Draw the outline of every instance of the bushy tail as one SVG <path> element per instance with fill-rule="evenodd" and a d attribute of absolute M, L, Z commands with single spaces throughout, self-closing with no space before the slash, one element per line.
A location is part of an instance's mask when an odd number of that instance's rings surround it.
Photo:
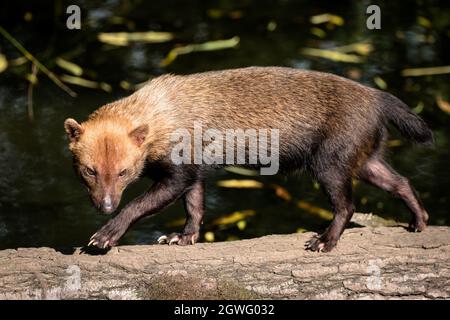
<path fill-rule="evenodd" d="M 407 105 L 397 98 L 390 94 L 385 93 L 384 100 L 383 109 L 387 119 L 391 121 L 400 132 L 403 135 L 410 140 L 417 143 L 428 145 L 433 145 L 434 141 L 433 134 L 423 119 L 411 111 Z"/>

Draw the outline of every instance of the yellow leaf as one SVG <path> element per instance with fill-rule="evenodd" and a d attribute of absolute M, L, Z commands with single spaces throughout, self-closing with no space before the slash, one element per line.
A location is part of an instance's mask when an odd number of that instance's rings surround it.
<path fill-rule="evenodd" d="M 292 199 L 292 197 L 290 193 L 283 187 L 276 184 L 270 184 L 266 186 L 273 189 L 274 189 L 276 195 L 286 201 L 291 201 Z"/>
<path fill-rule="evenodd" d="M 356 55 L 343 53 L 341 52 L 330 50 L 311 48 L 305 48 L 301 50 L 301 54 L 317 57 L 319 57 L 339 62 L 357 63 L 361 63 L 365 60 L 361 57 Z"/>
<path fill-rule="evenodd" d="M 241 39 L 236 36 L 230 39 L 220 40 L 216 40 L 203 43 L 199 44 L 190 44 L 185 46 L 177 47 L 173 49 L 167 54 L 166 58 L 161 61 L 160 66 L 165 67 L 172 63 L 179 55 L 188 54 L 193 52 L 208 51 L 212 51 L 233 48 L 237 46 L 240 40 Z"/>
<path fill-rule="evenodd" d="M 229 167 L 225 167 L 225 170 L 229 172 L 246 176 L 257 176 L 259 175 L 258 171 L 244 168 L 233 166 L 227 166 Z"/>
<path fill-rule="evenodd" d="M 407 77 L 434 75 L 445 74 L 450 73 L 450 66 L 437 66 L 439 67 L 418 68 L 411 68 L 402 70 L 402 76 Z"/>
<path fill-rule="evenodd" d="M 378 76 L 374 77 L 374 79 L 375 84 L 381 89 L 384 90 L 387 88 L 387 84 L 381 77 Z"/>
<path fill-rule="evenodd" d="M 325 38 L 326 34 L 327 33 L 323 30 L 319 28 L 315 27 L 314 27 L 310 29 L 311 34 L 312 34 L 318 37 L 319 38 Z"/>
<path fill-rule="evenodd" d="M 26 74 L 25 78 L 32 84 L 35 85 L 38 83 L 38 79 L 36 75 L 37 74 Z"/>
<path fill-rule="evenodd" d="M 33 18 L 33 14 L 30 12 L 26 12 L 24 15 L 24 19 L 26 22 L 30 22 Z"/>
<path fill-rule="evenodd" d="M 256 212 L 253 210 L 244 210 L 242 211 L 236 211 L 228 215 L 223 216 L 215 219 L 209 224 L 212 226 L 219 226 L 233 224 L 244 219 L 255 215 Z"/>
<path fill-rule="evenodd" d="M 80 76 L 83 74 L 83 70 L 80 66 L 76 64 L 66 60 L 62 58 L 58 58 L 56 59 L 56 63 L 60 68 L 64 69 L 69 72 L 76 76 Z"/>
<path fill-rule="evenodd" d="M 276 21 L 272 20 L 268 22 L 267 26 L 267 30 L 271 32 L 275 31 L 276 27 L 277 29 L 277 25 Z"/>
<path fill-rule="evenodd" d="M 328 211 L 328 210 L 317 207 L 305 201 L 298 201 L 297 204 L 298 207 L 303 210 L 314 215 L 318 216 L 323 219 L 328 220 L 332 220 L 333 216 L 332 212 Z"/>
<path fill-rule="evenodd" d="M 232 179 L 228 180 L 221 180 L 217 182 L 218 187 L 233 188 L 255 188 L 260 189 L 264 187 L 264 183 L 255 180 L 247 179 L 239 180 L 235 179 Z"/>
<path fill-rule="evenodd" d="M 206 232 L 204 235 L 205 240 L 208 242 L 214 242 L 215 238 L 215 236 L 213 232 Z"/>
<path fill-rule="evenodd" d="M 124 46 L 128 45 L 133 42 L 159 43 L 166 42 L 172 40 L 174 37 L 173 33 L 167 32 L 148 31 L 146 32 L 129 32 L 107 33 L 98 33 L 98 41 L 112 45 L 120 46 Z"/>
<path fill-rule="evenodd" d="M 222 17 L 223 15 L 223 11 L 220 9 L 209 9 L 208 11 L 207 9 L 207 14 L 210 18 L 214 19 L 218 19 Z"/>
<path fill-rule="evenodd" d="M 5 56 L 2 54 L 0 54 L 0 73 L 7 69 L 8 65 L 8 61 L 7 61 Z"/>
<path fill-rule="evenodd" d="M 427 28 L 431 28 L 432 24 L 430 20 L 422 16 L 419 16 L 417 19 L 418 24 L 422 26 L 423 27 Z"/>
<path fill-rule="evenodd" d="M 389 140 L 387 143 L 387 146 L 390 147 L 398 147 L 403 145 L 403 142 L 401 140 L 397 139 L 393 140 Z"/>
<path fill-rule="evenodd" d="M 237 225 L 238 229 L 242 231 L 243 230 L 246 228 L 247 222 L 244 220 L 240 220 L 242 221 L 238 221 L 236 225 Z"/>
<path fill-rule="evenodd" d="M 374 48 L 372 44 L 365 42 L 357 42 L 359 43 L 354 43 L 334 48 L 333 51 L 335 51 L 343 53 L 355 52 L 361 55 L 362 55 L 366 56 L 372 52 Z"/>
<path fill-rule="evenodd" d="M 420 114 L 423 110 L 425 106 L 424 102 L 423 101 L 419 101 L 419 102 L 416 107 L 413 108 L 412 111 L 417 114 Z"/>
<path fill-rule="evenodd" d="M 63 74 L 60 78 L 62 81 L 76 85 L 88 88 L 97 89 L 101 89 L 107 92 L 111 92 L 111 87 L 109 84 L 102 82 L 101 83 L 74 76 Z"/>
<path fill-rule="evenodd" d="M 28 62 L 29 60 L 24 56 L 20 56 L 22 57 L 19 57 L 15 59 L 9 61 L 8 64 L 11 66 L 19 66 L 24 64 Z"/>
<path fill-rule="evenodd" d="M 443 100 L 443 99 L 439 94 L 436 99 L 437 104 L 440 109 L 448 114 L 450 114 L 450 103 L 447 101 Z"/>
<path fill-rule="evenodd" d="M 328 13 L 323 13 L 325 14 L 321 14 L 313 16 L 310 18 L 310 22 L 313 24 L 331 23 L 332 24 L 339 26 L 343 25 L 345 21 L 344 20 L 343 18 L 337 15 L 332 14 Z"/>

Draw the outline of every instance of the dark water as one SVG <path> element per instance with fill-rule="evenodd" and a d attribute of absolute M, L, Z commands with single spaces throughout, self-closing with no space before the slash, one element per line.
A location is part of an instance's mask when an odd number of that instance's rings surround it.
<path fill-rule="evenodd" d="M 55 58 L 61 55 L 83 67 L 89 79 L 111 83 L 114 93 L 71 86 L 79 95 L 72 99 L 39 72 L 39 84 L 34 89 L 35 121 L 29 121 L 27 114 L 27 82 L 24 75 L 30 72 L 30 64 L 9 68 L 0 75 L 0 248 L 40 246 L 67 247 L 84 245 L 92 234 L 108 219 L 93 209 L 83 188 L 73 173 L 62 123 L 69 116 L 81 120 L 100 105 L 129 94 L 119 86 L 120 80 L 137 83 L 166 72 L 183 73 L 256 65 L 274 65 L 326 71 L 349 77 L 374 87 L 374 77 L 381 77 L 387 84 L 386 90 L 395 94 L 420 113 L 436 134 L 436 146 L 433 150 L 412 146 L 403 139 L 401 145 L 389 148 L 388 161 L 401 173 L 409 178 L 419 192 L 431 216 L 431 224 L 450 225 L 448 210 L 450 182 L 449 163 L 449 130 L 450 116 L 437 106 L 436 97 L 441 95 L 445 102 L 449 100 L 449 74 L 418 77 L 402 77 L 401 69 L 449 65 L 449 9 L 445 1 L 379 2 L 382 10 L 382 30 L 371 31 L 365 28 L 367 1 L 324 2 L 320 1 L 166 1 L 162 2 L 144 1 L 79 1 L 83 14 L 82 31 L 66 31 L 64 8 L 73 2 L 55 1 L 43 2 L 14 1 L 14 7 L 5 3 L 0 4 L 0 24 L 58 75 L 65 72 L 54 64 Z M 276 233 L 292 233 L 299 229 L 319 230 L 327 225 L 327 221 L 276 196 L 272 189 L 225 189 L 217 187 L 216 180 L 248 178 L 283 186 L 296 198 L 318 207 L 330 209 L 325 198 L 307 175 L 287 177 L 245 177 L 219 170 L 208 182 L 206 225 L 205 230 L 214 232 L 216 240 L 246 238 Z M 358 212 L 375 212 L 384 217 L 407 221 L 410 215 L 401 202 L 378 190 L 362 184 L 357 184 L 354 197 Z M 125 235 L 122 244 L 150 243 L 163 233 L 180 229 L 172 223 L 184 216 L 182 206 L 178 203 L 159 215 L 142 220 Z M 175 33 L 175 40 L 162 44 L 135 44 L 123 47 L 105 46 L 96 40 L 97 32 L 168 30 Z M 302 55 L 299 50 L 305 47 L 328 49 L 363 41 L 371 42 L 373 50 L 363 63 L 345 63 Z M 166 68 L 158 66 L 160 62 L 174 45 L 226 39 L 239 35 L 241 43 L 235 48 L 217 51 L 192 53 L 180 56 Z M 311 33 L 310 16 L 328 12 L 341 16 L 345 23 L 334 28 L 318 25 L 326 34 L 323 39 Z M 235 222 L 225 225 L 210 225 L 214 219 L 242 210 L 254 210 L 254 215 L 247 218 L 245 228 L 238 228 Z M 129 188 L 123 199 L 122 205 L 147 188 L 151 182 L 145 179 Z M 0 52 L 11 60 L 21 55 L 9 42 L 0 37 Z M 127 24 L 112 23 L 113 16 L 124 17 Z M 24 21 L 25 12 L 32 12 L 31 22 Z M 391 139 L 399 139 L 398 134 L 393 130 Z"/>

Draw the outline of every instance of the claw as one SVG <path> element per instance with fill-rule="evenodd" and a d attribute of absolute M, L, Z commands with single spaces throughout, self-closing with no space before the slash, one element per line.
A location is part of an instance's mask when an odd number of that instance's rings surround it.
<path fill-rule="evenodd" d="M 106 241 L 104 245 L 103 244 L 103 248 L 105 248 L 109 245 L 109 241 Z"/>
<path fill-rule="evenodd" d="M 166 243 L 167 241 L 167 236 L 165 235 L 163 235 L 161 236 L 157 239 L 157 242 L 160 244 Z"/>
<path fill-rule="evenodd" d="M 92 242 L 96 242 L 95 241 L 93 238 L 88 244 L 87 246 L 92 246 L 90 245 L 94 243 Z"/>
<path fill-rule="evenodd" d="M 90 237 L 90 240 L 92 240 L 98 233 L 99 232 L 96 233 Z"/>
<path fill-rule="evenodd" d="M 176 243 L 178 243 L 181 239 L 179 234 L 172 234 L 174 235 L 170 237 L 172 238 L 169 241 L 169 245 Z"/>
<path fill-rule="evenodd" d="M 98 241 L 95 241 L 91 244 L 94 246 L 96 246 L 98 243 Z"/>

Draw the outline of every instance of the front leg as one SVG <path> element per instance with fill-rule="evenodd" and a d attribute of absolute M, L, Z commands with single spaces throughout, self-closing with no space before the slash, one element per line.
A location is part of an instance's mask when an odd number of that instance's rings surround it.
<path fill-rule="evenodd" d="M 177 200 L 183 194 L 190 184 L 184 174 L 176 174 L 163 178 L 159 181 L 155 182 L 148 191 L 131 202 L 117 215 L 113 218 L 96 233 L 92 237 L 88 245 L 93 245 L 99 248 L 108 248 L 116 245 L 119 240 L 132 224 L 141 218 L 145 216 L 151 215 L 163 209 Z"/>
<path fill-rule="evenodd" d="M 194 183 L 186 192 L 184 196 L 184 205 L 186 213 L 186 221 L 182 233 L 173 233 L 167 236 L 163 236 L 158 239 L 158 243 L 163 243 L 183 245 L 187 245 L 196 243 L 199 237 L 200 226 L 202 222 L 204 213 L 204 182 L 200 180 Z"/>

